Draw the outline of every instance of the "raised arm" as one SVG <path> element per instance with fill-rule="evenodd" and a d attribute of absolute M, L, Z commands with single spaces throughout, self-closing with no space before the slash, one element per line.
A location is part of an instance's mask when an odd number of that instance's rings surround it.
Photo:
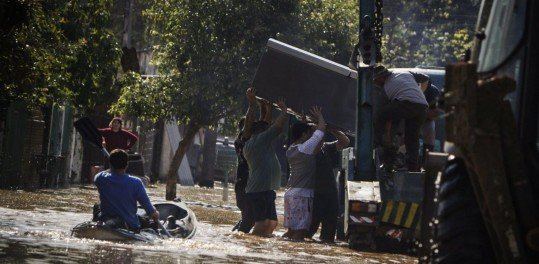
<path fill-rule="evenodd" d="M 313 116 L 317 121 L 317 130 L 324 131 L 325 131 L 326 127 L 326 124 L 323 116 L 320 107 L 315 106 L 311 109 L 311 113 Z"/>
<path fill-rule="evenodd" d="M 260 110 L 260 118 L 261 120 L 267 122 L 265 123 L 271 124 L 272 120 L 272 105 L 270 102 L 263 100 L 259 100 Z"/>
<path fill-rule="evenodd" d="M 281 132 L 286 122 L 287 114 L 287 106 L 286 106 L 284 98 L 280 98 L 277 102 L 277 104 L 279 108 L 281 111 L 281 113 L 277 118 L 274 123 L 275 128 L 276 128 L 279 133 Z"/>
<path fill-rule="evenodd" d="M 326 127 L 325 121 L 321 112 L 321 108 L 316 106 L 311 109 L 311 115 L 317 120 L 317 124 L 316 131 L 314 131 L 311 137 L 304 142 L 298 146 L 298 150 L 303 153 L 308 154 L 316 154 L 321 148 L 323 142 L 324 134 Z"/>
<path fill-rule="evenodd" d="M 251 134 L 251 129 L 252 125 L 255 120 L 255 115 L 256 101 L 255 92 L 254 88 L 248 88 L 246 92 L 246 95 L 249 105 L 247 112 L 246 112 L 244 125 L 242 135 L 243 138 L 250 138 Z"/>
<path fill-rule="evenodd" d="M 337 151 L 341 150 L 349 146 L 350 142 L 349 138 L 341 131 L 334 129 L 329 129 L 329 133 L 330 132 L 335 136 L 337 140 L 336 147 Z"/>

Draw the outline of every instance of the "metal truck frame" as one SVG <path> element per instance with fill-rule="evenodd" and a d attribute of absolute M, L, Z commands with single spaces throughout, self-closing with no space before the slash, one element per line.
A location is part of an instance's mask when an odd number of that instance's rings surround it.
<path fill-rule="evenodd" d="M 424 223 L 435 223 L 431 229 L 425 231 L 425 241 L 434 241 L 425 245 L 419 260 L 423 263 L 537 263 L 539 256 L 539 120 L 538 116 L 539 82 L 538 65 L 536 61 L 539 56 L 539 17 L 539 5 L 537 1 L 521 0 L 484 0 L 482 4 L 478 21 L 475 45 L 471 56 L 463 62 L 446 66 L 445 105 L 449 114 L 446 124 L 446 147 L 448 154 L 432 153 L 432 160 L 448 160 L 443 167 L 431 164 L 426 174 L 439 175 L 439 186 L 432 188 L 425 199 L 432 201 L 430 211 L 424 212 Z"/>

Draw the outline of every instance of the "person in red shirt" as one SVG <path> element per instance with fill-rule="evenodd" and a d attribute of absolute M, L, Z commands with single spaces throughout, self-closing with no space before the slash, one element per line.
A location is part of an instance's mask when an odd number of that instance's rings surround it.
<path fill-rule="evenodd" d="M 99 129 L 103 139 L 103 144 L 106 149 L 109 153 L 115 149 L 122 149 L 126 151 L 130 149 L 134 145 L 138 139 L 138 137 L 132 133 L 126 130 L 122 129 L 122 119 L 118 117 L 114 117 L 111 121 L 108 128 L 103 128 Z"/>

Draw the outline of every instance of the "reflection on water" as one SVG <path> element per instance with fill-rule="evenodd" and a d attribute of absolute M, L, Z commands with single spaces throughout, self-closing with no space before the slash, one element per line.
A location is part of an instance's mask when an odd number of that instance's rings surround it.
<path fill-rule="evenodd" d="M 151 244 L 143 243 L 119 243 L 71 238 L 71 228 L 77 224 L 91 219 L 91 207 L 97 200 L 97 191 L 93 187 L 75 188 L 29 192 L 0 190 L 0 263 L 228 263 L 232 262 L 265 263 L 347 263 L 416 263 L 414 258 L 400 255 L 367 253 L 348 250 L 346 243 L 326 244 L 310 242 L 297 243 L 284 240 L 278 237 L 285 230 L 280 226 L 277 232 L 277 236 L 272 238 L 261 238 L 231 231 L 231 226 L 239 217 L 234 201 L 222 202 L 222 190 L 180 187 L 178 192 L 196 214 L 199 221 L 198 231 L 193 239 L 170 239 L 155 242 Z M 153 202 L 163 201 L 165 186 L 159 185 L 147 189 Z M 279 206 L 282 213 L 282 202 Z"/>

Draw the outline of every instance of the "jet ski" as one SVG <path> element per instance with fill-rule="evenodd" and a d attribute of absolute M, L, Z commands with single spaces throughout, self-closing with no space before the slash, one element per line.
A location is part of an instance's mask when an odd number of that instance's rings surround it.
<path fill-rule="evenodd" d="M 166 202 L 164 203 L 158 203 L 154 205 L 160 215 L 160 223 L 156 223 L 150 224 L 150 227 L 144 225 L 138 234 L 126 228 L 118 228 L 114 223 L 107 221 L 103 222 L 99 221 L 90 221 L 79 224 L 72 229 L 72 236 L 79 238 L 103 240 L 109 241 L 124 242 L 135 241 L 152 242 L 158 239 L 171 238 L 192 238 L 196 232 L 197 226 L 197 220 L 195 214 L 186 206 L 184 202 Z M 140 207 L 136 214 L 142 219 L 147 219 L 149 218 L 141 207 Z"/>

